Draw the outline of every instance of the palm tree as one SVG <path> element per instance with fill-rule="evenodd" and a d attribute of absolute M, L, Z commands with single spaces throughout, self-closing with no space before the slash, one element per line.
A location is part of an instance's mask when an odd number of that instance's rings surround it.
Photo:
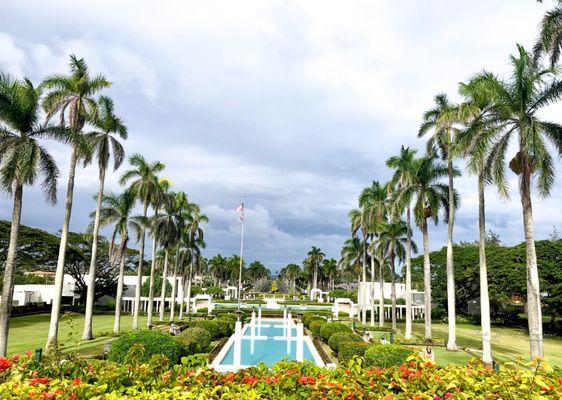
<path fill-rule="evenodd" d="M 129 162 L 134 168 L 127 171 L 120 177 L 120 183 L 125 184 L 130 181 L 133 180 L 130 186 L 131 190 L 135 193 L 137 199 L 141 199 L 143 210 L 142 216 L 143 222 L 140 235 L 139 264 L 137 270 L 137 283 L 135 291 L 135 302 L 133 315 L 132 330 L 138 330 L 138 320 L 140 308 L 140 300 L 142 281 L 142 268 L 144 260 L 144 251 L 146 235 L 146 224 L 148 207 L 152 202 L 155 195 L 159 189 L 159 183 L 156 176 L 165 168 L 164 164 L 158 161 L 149 164 L 141 154 L 135 154 L 129 158 Z"/>
<path fill-rule="evenodd" d="M 345 241 L 341 251 L 339 264 L 344 272 L 356 277 L 359 284 L 361 280 L 361 275 L 363 268 L 364 246 L 361 239 L 353 237 Z"/>
<path fill-rule="evenodd" d="M 326 284 L 328 290 L 333 290 L 335 285 L 335 281 L 339 271 L 338 269 L 338 265 L 336 260 L 332 258 L 328 259 L 324 259 L 321 268 L 323 277 L 327 280 L 327 286 Z"/>
<path fill-rule="evenodd" d="M 411 198 L 403 197 L 404 204 L 398 204 L 395 200 L 391 208 L 400 215 L 406 210 L 406 221 L 407 231 L 406 254 L 405 291 L 406 314 L 405 319 L 405 339 L 412 339 L 412 298 L 411 267 L 412 234 L 411 223 Z M 413 182 L 412 178 L 414 173 L 415 159 L 416 151 L 402 145 L 399 155 L 389 158 L 386 163 L 387 166 L 394 169 L 395 171 L 391 179 L 390 184 L 395 188 L 394 192 L 399 192 L 411 186 Z"/>
<path fill-rule="evenodd" d="M 160 238 L 157 227 L 159 219 L 159 212 L 166 198 L 168 189 L 169 189 L 171 183 L 166 179 L 160 179 L 156 189 L 153 193 L 152 200 L 152 205 L 154 209 L 154 214 L 151 220 L 152 250 L 150 275 L 149 276 L 149 287 L 147 311 L 147 327 L 151 328 L 152 325 L 153 313 L 154 287 L 157 256 L 157 250 L 160 243 Z"/>
<path fill-rule="evenodd" d="M 324 259 L 325 255 L 318 247 L 312 246 L 311 250 L 307 253 L 308 258 L 313 274 L 313 289 L 317 289 L 318 277 L 318 272 L 320 265 Z"/>
<path fill-rule="evenodd" d="M 544 107 L 562 97 L 562 82 L 556 78 L 556 69 L 544 69 L 534 64 L 532 57 L 522 46 L 518 44 L 518 54 L 510 56 L 513 72 L 509 80 L 505 81 L 488 72 L 483 72 L 472 79 L 470 84 L 486 97 L 493 106 L 485 124 L 493 127 L 493 135 L 489 139 L 491 144 L 486 166 L 501 195 L 508 196 L 508 189 L 505 176 L 505 163 L 508 146 L 512 139 L 518 146 L 518 151 L 509 163 L 509 167 L 519 178 L 519 190 L 521 199 L 526 248 L 527 280 L 527 308 L 531 358 L 542 357 L 543 351 L 542 315 L 541 309 L 540 288 L 534 238 L 531 191 L 531 181 L 535 177 L 537 190 L 542 197 L 548 196 L 555 181 L 553 159 L 547 146 L 548 141 L 558 154 L 562 156 L 562 126 L 540 118 L 539 113 Z"/>
<path fill-rule="evenodd" d="M 42 83 L 43 87 L 49 90 L 45 97 L 43 104 L 48 120 L 56 114 L 60 115 L 60 125 L 65 125 L 72 130 L 71 135 L 75 136 L 72 145 L 65 205 L 65 214 L 62 227 L 55 279 L 54 295 L 52 305 L 49 331 L 46 348 L 49 349 L 57 343 L 64 274 L 65 261 L 70 221 L 73 202 L 73 194 L 76 165 L 80 159 L 88 159 L 88 150 L 83 140 L 77 140 L 88 118 L 94 117 L 97 112 L 97 104 L 93 96 L 102 89 L 109 87 L 111 83 L 107 81 L 103 75 L 91 76 L 86 63 L 83 58 L 79 59 L 74 55 L 70 55 L 70 75 L 51 75 Z"/>
<path fill-rule="evenodd" d="M 4 276 L 2 292 L 0 303 L 0 356 L 6 357 L 10 314 L 12 309 L 14 277 L 16 265 L 16 255 L 23 197 L 23 185 L 33 185 L 38 179 L 42 179 L 42 185 L 47 201 L 53 205 L 56 201 L 56 187 L 59 171 L 52 157 L 37 140 L 46 137 L 51 137 L 64 140 L 68 135 L 66 129 L 46 124 L 39 124 L 41 88 L 37 88 L 27 79 L 20 81 L 0 73 L 0 186 L 13 197 L 13 209 L 9 243 L 4 268 Z"/>
<path fill-rule="evenodd" d="M 180 270 L 180 249 L 183 231 L 187 220 L 193 206 L 192 204 L 188 202 L 187 196 L 183 191 L 176 194 L 174 201 L 174 213 L 175 215 L 177 235 L 174 240 L 175 254 L 172 291 L 172 299 L 170 307 L 170 321 L 173 321 L 175 316 L 175 311 L 178 283 L 178 273 Z"/>
<path fill-rule="evenodd" d="M 253 261 L 248 267 L 246 271 L 246 275 L 252 283 L 256 283 L 258 281 L 269 277 L 269 271 L 262 263 L 258 261 Z"/>
<path fill-rule="evenodd" d="M 364 211 L 367 224 L 367 233 L 376 238 L 380 233 L 381 227 L 385 220 L 387 211 L 388 184 L 382 184 L 377 181 L 373 181 L 370 187 L 365 188 L 360 195 L 359 200 L 359 205 Z M 378 252 L 380 294 L 379 305 L 379 324 L 382 328 L 384 324 L 384 275 L 383 271 L 384 261 L 382 252 Z M 371 244 L 372 251 L 371 252 L 371 297 L 374 303 L 375 283 L 375 264 L 377 240 L 373 240 Z M 371 311 L 371 325 L 374 326 L 374 310 Z"/>
<path fill-rule="evenodd" d="M 348 217 L 352 223 L 350 228 L 352 237 L 356 237 L 359 232 L 361 232 L 363 248 L 362 259 L 362 281 L 363 289 L 360 298 L 358 298 L 359 310 L 360 310 L 362 323 L 366 325 L 366 289 L 366 271 L 368 238 L 367 235 L 367 220 L 364 207 L 358 209 L 354 209 L 349 212 Z M 374 269 L 373 265 L 371 265 L 372 274 Z M 375 285 L 373 281 L 371 285 Z"/>
<path fill-rule="evenodd" d="M 560 56 L 560 52 L 562 48 L 562 2 L 558 1 L 558 4 L 551 10 L 545 14 L 540 24 L 539 37 L 534 47 L 534 61 L 537 65 L 544 53 L 549 55 L 550 66 L 553 67 L 557 64 Z"/>
<path fill-rule="evenodd" d="M 99 111 L 92 118 L 91 122 L 97 130 L 87 134 L 86 138 L 98 158 L 99 174 L 99 187 L 97 197 L 97 203 L 92 235 L 92 251 L 89 270 L 84 329 L 82 339 L 90 341 L 93 337 L 92 323 L 96 269 L 97 249 L 100 220 L 100 212 L 102 204 L 106 172 L 110 157 L 110 149 L 112 150 L 114 159 L 113 170 L 116 171 L 122 163 L 124 158 L 124 150 L 121 144 L 115 136 L 117 136 L 123 140 L 127 139 L 127 129 L 121 118 L 114 113 L 114 105 L 111 99 L 105 96 L 101 96 L 98 102 L 99 106 Z"/>
<path fill-rule="evenodd" d="M 190 251 L 189 264 L 189 271 L 187 281 L 188 286 L 187 291 L 187 303 L 188 315 L 190 315 L 190 305 L 192 280 L 193 268 L 194 264 L 200 256 L 200 249 L 205 247 L 204 236 L 204 232 L 201 225 L 208 222 L 208 217 L 200 212 L 199 206 L 195 207 L 190 215 L 186 225 L 185 233 L 187 246 Z"/>
<path fill-rule="evenodd" d="M 290 264 L 289 264 L 280 271 L 280 276 L 281 276 L 289 282 L 292 293 L 296 293 L 296 281 L 299 276 L 301 272 L 301 268 L 296 264 L 292 263 Z"/>
<path fill-rule="evenodd" d="M 136 202 L 135 194 L 130 190 L 126 190 L 118 195 L 111 193 L 104 195 L 102 201 L 102 206 L 100 210 L 100 225 L 105 226 L 109 224 L 114 224 L 114 232 L 113 236 L 120 235 L 120 241 L 118 254 L 120 262 L 118 283 L 115 302 L 115 316 L 113 332 L 117 335 L 120 331 L 121 305 L 124 287 L 124 274 L 127 245 L 130 237 L 129 230 L 131 229 L 139 235 L 141 227 L 137 218 L 131 215 L 134 209 Z"/>
<path fill-rule="evenodd" d="M 226 263 L 227 259 L 219 254 L 215 256 L 210 260 L 210 271 L 211 275 L 215 280 L 215 285 L 221 285 L 225 278 Z"/>
<path fill-rule="evenodd" d="M 406 199 L 412 199 L 414 202 L 414 219 L 418 227 L 422 230 L 423 238 L 424 260 L 423 274 L 424 284 L 424 295 L 425 339 L 430 341 L 432 337 L 431 326 L 431 276 L 429 252 L 428 219 L 432 219 L 437 225 L 440 210 L 444 210 L 446 220 L 448 217 L 448 209 L 449 189 L 447 185 L 439 182 L 443 177 L 448 176 L 448 167 L 442 163 L 437 161 L 435 157 L 425 157 L 414 161 L 414 169 L 412 179 L 412 184 L 404 188 L 396 194 L 398 204 L 403 204 L 407 203 Z M 453 199 L 456 202 L 457 195 L 455 190 Z"/>
<path fill-rule="evenodd" d="M 454 125 L 458 120 L 458 109 L 456 105 L 450 103 L 446 95 L 442 93 L 435 96 L 435 107 L 429 110 L 424 114 L 422 123 L 420 127 L 418 137 L 423 137 L 427 132 L 434 131 L 427 143 L 427 151 L 429 155 L 438 154 L 447 163 L 448 171 L 448 204 L 449 208 L 448 212 L 447 249 L 447 290 L 448 334 L 447 349 L 453 351 L 458 349 L 456 342 L 456 321 L 454 267 L 453 246 L 454 211 L 455 204 L 454 199 L 454 179 L 453 181 L 454 171 L 453 160 L 456 156 L 455 151 L 455 135 L 456 129 Z"/>

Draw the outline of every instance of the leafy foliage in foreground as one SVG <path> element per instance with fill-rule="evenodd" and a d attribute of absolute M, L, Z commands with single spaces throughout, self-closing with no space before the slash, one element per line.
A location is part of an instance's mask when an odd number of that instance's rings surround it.
<path fill-rule="evenodd" d="M 348 400 L 369 399 L 460 399 L 489 398 L 514 399 L 531 398 L 558 399 L 562 394 L 562 371 L 537 363 L 530 364 L 528 368 L 506 365 L 498 372 L 486 370 L 476 363 L 461 367 L 439 367 L 431 363 L 412 358 L 402 365 L 390 368 L 364 367 L 361 359 L 354 359 L 345 367 L 338 367 L 332 370 L 320 368 L 308 363 L 282 362 L 275 365 L 270 369 L 263 365 L 233 373 L 219 373 L 205 366 L 205 358 L 196 356 L 181 359 L 183 363 L 170 368 L 167 358 L 155 355 L 147 364 L 133 357 L 130 366 L 107 361 L 88 361 L 77 358 L 65 362 L 63 369 L 60 363 L 36 363 L 29 352 L 25 357 L 16 357 L 12 359 L 0 358 L 0 399 L 26 398 L 79 399 L 249 399 L 344 399 Z"/>

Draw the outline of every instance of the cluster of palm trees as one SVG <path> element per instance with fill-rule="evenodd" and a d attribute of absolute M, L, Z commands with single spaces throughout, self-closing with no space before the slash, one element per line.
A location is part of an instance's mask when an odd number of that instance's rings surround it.
<path fill-rule="evenodd" d="M 410 259 L 413 249 L 411 223 L 412 212 L 416 226 L 422 231 L 424 263 L 425 338 L 431 341 L 431 266 L 429 254 L 428 219 L 437 223 L 441 212 L 447 224 L 447 276 L 448 334 L 447 349 L 457 349 L 455 330 L 455 292 L 453 254 L 453 233 L 455 212 L 460 202 L 454 187 L 454 178 L 460 175 L 454 164 L 460 158 L 466 159 L 467 172 L 477 176 L 480 265 L 480 290 L 483 360 L 487 364 L 492 364 L 490 314 L 486 262 L 485 188 L 490 185 L 497 187 L 500 196 L 507 198 L 509 193 L 506 175 L 506 165 L 517 176 L 522 209 L 524 234 L 526 245 L 527 285 L 527 310 L 531 358 L 543 356 L 542 314 L 537 262 L 534 242 L 531 185 L 534 184 L 540 197 L 548 196 L 555 181 L 553 153 L 562 156 L 562 125 L 541 118 L 541 110 L 562 98 L 562 82 L 555 67 L 562 44 L 562 5 L 545 16 L 539 41 L 534 54 L 517 44 L 517 53 L 510 56 L 511 74 L 506 77 L 501 77 L 489 71 L 480 72 L 459 85 L 460 104 L 453 104 L 445 94 L 437 94 L 433 107 L 424 114 L 418 137 L 428 136 L 426 154 L 417 159 L 416 151 L 403 146 L 398 155 L 389 159 L 386 165 L 394 170 L 393 178 L 386 184 L 375 182 L 360 194 L 359 208 L 350 212 L 352 238 L 344 244 L 341 260 L 366 282 L 367 262 L 371 261 L 371 282 L 375 282 L 375 265 L 378 265 L 381 286 L 384 278 L 383 266 L 388 266 L 394 279 L 394 261 L 396 257 L 405 263 L 406 311 L 405 338 L 411 338 L 411 278 Z M 541 56 L 549 52 L 551 67 L 541 65 Z M 517 149 L 515 155 L 508 159 L 510 145 Z M 362 307 L 362 318 L 365 323 L 365 308 Z M 380 323 L 383 324 L 384 313 L 380 313 Z M 378 303 L 383 307 L 383 298 Z M 405 222 L 400 219 L 405 215 Z"/>
<path fill-rule="evenodd" d="M 115 112 L 113 100 L 106 96 L 97 96 L 100 91 L 112 85 L 103 75 L 91 75 L 85 60 L 71 54 L 69 75 L 50 75 L 37 87 L 28 79 L 17 80 L 6 74 L 0 74 L 0 182 L 3 190 L 13 197 L 13 210 L 9 245 L 4 270 L 4 277 L 0 307 L 0 355 L 6 355 L 9 323 L 11 313 L 15 271 L 17 260 L 17 246 L 23 199 L 23 188 L 40 181 L 48 202 L 55 204 L 59 170 L 53 157 L 49 154 L 42 141 L 52 139 L 69 145 L 70 161 L 65 207 L 55 279 L 55 288 L 47 346 L 48 350 L 57 344 L 65 261 L 73 202 L 74 185 L 77 167 L 81 162 L 84 166 L 95 160 L 98 164 L 99 178 L 96 206 L 91 226 L 92 252 L 89 271 L 83 339 L 93 339 L 92 322 L 99 232 L 101 227 L 111 223 L 114 227 L 110 250 L 110 259 L 120 263 L 118 297 L 123 293 L 124 257 L 131 229 L 137 234 L 140 244 L 137 293 L 133 329 L 137 329 L 140 297 L 140 283 L 146 231 L 153 237 L 153 252 L 150 281 L 153 288 L 156 249 L 160 246 L 165 250 L 164 275 L 167 274 L 168 259 L 174 259 L 174 275 L 180 272 L 185 262 L 192 266 L 204 245 L 201 224 L 207 221 L 197 205 L 188 202 L 186 194 L 169 192 L 169 182 L 156 176 L 165 168 L 161 162 L 149 163 L 140 155 L 135 155 L 128 160 L 133 168 L 122 175 L 121 183 L 131 185 L 121 194 L 104 194 L 105 177 L 112 157 L 112 170 L 117 170 L 124 161 L 125 153 L 120 140 L 127 140 L 127 129 L 123 121 Z M 142 216 L 132 216 L 137 201 L 141 202 L 143 209 Z M 116 303 L 116 333 L 119 327 L 120 296 Z M 155 214 L 149 218 L 147 212 L 150 206 Z M 150 307 L 148 324 L 152 324 L 152 311 Z M 119 246 L 114 245 L 117 237 L 121 238 Z M 163 308 L 159 316 L 163 320 Z"/>
<path fill-rule="evenodd" d="M 306 287 L 307 291 L 314 289 L 334 290 L 336 284 L 342 277 L 337 261 L 332 258 L 327 258 L 324 252 L 316 246 L 312 246 L 306 257 L 302 263 L 302 269 L 298 264 L 291 263 L 281 269 L 279 276 L 286 282 L 289 289 L 292 293 L 297 293 L 297 284 L 299 283 Z"/>

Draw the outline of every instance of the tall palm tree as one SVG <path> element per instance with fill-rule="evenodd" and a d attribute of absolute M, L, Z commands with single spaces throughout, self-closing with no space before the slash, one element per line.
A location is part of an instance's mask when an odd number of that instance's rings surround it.
<path fill-rule="evenodd" d="M 333 290 L 335 285 L 336 278 L 339 272 L 338 265 L 336 260 L 332 258 L 328 259 L 324 259 L 321 266 L 322 274 L 327 281 L 327 286 L 326 284 L 328 290 Z"/>
<path fill-rule="evenodd" d="M 375 239 L 380 235 L 381 227 L 385 220 L 387 211 L 388 184 L 382 184 L 377 181 L 373 181 L 370 187 L 365 188 L 360 195 L 359 200 L 359 205 L 364 210 L 368 236 L 369 235 Z M 371 247 L 371 297 L 374 303 L 375 285 L 375 259 L 378 259 L 379 269 L 379 283 L 380 287 L 379 310 L 379 324 L 382 328 L 384 324 L 384 275 L 383 271 L 384 261 L 382 252 L 375 252 L 378 240 L 372 240 Z M 374 326 L 374 310 L 371 311 L 371 325 Z"/>
<path fill-rule="evenodd" d="M 423 266 L 424 294 L 425 340 L 432 340 L 431 323 L 431 276 L 429 252 L 428 219 L 432 219 L 437 225 L 440 210 L 444 210 L 446 220 L 448 216 L 449 189 L 447 185 L 440 182 L 440 180 L 448 175 L 448 167 L 444 164 L 437 161 L 435 157 L 424 157 L 415 160 L 414 171 L 412 178 L 412 184 L 402 190 L 396 194 L 398 203 L 401 204 L 407 203 L 405 199 L 411 199 L 415 202 L 413 210 L 415 223 L 421 229 L 423 236 L 423 243 L 424 257 Z M 455 190 L 453 199 L 455 203 L 458 196 Z M 453 173 L 458 173 L 455 169 Z"/>
<path fill-rule="evenodd" d="M 258 281 L 269 277 L 270 272 L 262 263 L 258 261 L 253 261 L 248 267 L 246 271 L 246 275 L 252 283 L 256 283 Z"/>
<path fill-rule="evenodd" d="M 98 102 L 99 110 L 91 119 L 92 125 L 97 129 L 85 136 L 95 154 L 97 155 L 99 171 L 99 187 L 97 197 L 97 203 L 92 235 L 92 251 L 90 263 L 85 313 L 85 319 L 82 340 L 91 340 L 93 336 L 92 323 L 96 272 L 97 246 L 100 223 L 100 212 L 102 205 L 106 171 L 109 163 L 110 155 L 110 151 L 113 150 L 113 170 L 116 171 L 122 163 L 124 158 L 124 150 L 118 138 L 127 139 L 127 129 L 121 118 L 114 113 L 114 106 L 113 102 L 109 97 L 101 96 Z"/>
<path fill-rule="evenodd" d="M 359 311 L 361 314 L 361 320 L 363 324 L 366 324 L 366 299 L 367 265 L 367 248 L 368 244 L 367 223 L 368 223 L 364 208 L 357 209 L 354 209 L 349 212 L 348 217 L 351 222 L 350 230 L 351 230 L 352 237 L 357 237 L 358 233 L 361 233 L 363 247 L 362 260 L 362 273 L 361 273 L 363 289 L 359 298 L 358 296 Z M 371 264 L 372 273 L 374 268 Z M 371 285 L 375 285 L 373 281 Z"/>
<path fill-rule="evenodd" d="M 325 255 L 318 247 L 312 246 L 311 250 L 308 252 L 307 257 L 310 263 L 313 274 L 313 289 L 317 289 L 318 279 L 318 272 L 320 265 L 324 259 Z"/>
<path fill-rule="evenodd" d="M 144 260 L 144 251 L 146 235 L 146 224 L 148 208 L 159 189 L 159 183 L 156 175 L 165 169 L 165 165 L 158 161 L 150 163 L 140 154 L 135 154 L 129 158 L 129 162 L 133 168 L 125 172 L 120 179 L 121 185 L 131 181 L 130 187 L 142 204 L 143 212 L 142 216 L 143 222 L 140 234 L 139 263 L 137 270 L 137 284 L 135 290 L 135 299 L 133 315 L 132 329 L 137 331 L 140 307 L 140 303 L 142 280 L 142 268 Z"/>
<path fill-rule="evenodd" d="M 391 276 L 391 300 L 392 308 L 391 317 L 393 330 L 397 330 L 396 321 L 397 323 L 396 312 L 396 284 L 395 286 L 396 276 L 395 263 L 397 256 L 400 262 L 405 259 L 407 251 L 407 245 L 410 244 L 414 252 L 418 252 L 415 243 L 408 243 L 411 239 L 408 234 L 408 229 L 407 225 L 404 221 L 398 220 L 384 224 L 381 231 L 381 242 L 383 243 L 384 251 L 389 261 Z"/>
<path fill-rule="evenodd" d="M 110 86 L 110 82 L 102 75 L 91 76 L 85 60 L 71 54 L 70 59 L 70 75 L 50 75 L 43 83 L 43 87 L 49 90 L 42 104 L 47 114 L 47 120 L 51 119 L 54 115 L 59 114 L 60 120 L 60 125 L 65 125 L 71 129 L 71 135 L 76 137 L 72 142 L 69 172 L 65 204 L 65 213 L 61 233 L 55 280 L 54 295 L 52 305 L 49 331 L 46 348 L 49 349 L 57 344 L 60 312 L 61 305 L 66 253 L 73 200 L 74 182 L 77 162 L 81 159 L 88 160 L 88 149 L 83 140 L 77 140 L 87 120 L 95 116 L 97 112 L 97 103 L 93 96 L 101 90 Z"/>
<path fill-rule="evenodd" d="M 341 251 L 339 264 L 344 272 L 352 276 L 357 278 L 359 284 L 361 280 L 361 276 L 363 268 L 363 262 L 364 246 L 361 239 L 357 237 L 353 237 L 345 241 Z"/>
<path fill-rule="evenodd" d="M 185 234 L 187 243 L 190 250 L 189 269 L 187 280 L 188 288 L 187 287 L 188 316 L 190 313 L 190 306 L 192 279 L 194 262 L 196 263 L 201 254 L 200 253 L 200 249 L 205 247 L 204 236 L 204 232 L 201 225 L 208 222 L 208 217 L 200 212 L 198 205 L 190 215 L 186 225 Z"/>
<path fill-rule="evenodd" d="M 111 193 L 103 195 L 102 206 L 100 210 L 100 226 L 105 226 L 110 224 L 114 224 L 114 236 L 119 235 L 121 239 L 117 253 L 120 261 L 118 282 L 115 303 L 115 315 L 113 331 L 116 335 L 120 333 L 121 311 L 121 305 L 124 287 L 124 272 L 127 247 L 130 237 L 129 233 L 131 229 L 139 235 L 141 227 L 137 218 L 132 216 L 136 201 L 135 193 L 130 190 L 126 190 L 119 195 Z"/>
<path fill-rule="evenodd" d="M 420 127 L 418 137 L 421 137 L 432 130 L 433 134 L 429 138 L 427 144 L 427 150 L 429 155 L 438 154 L 447 163 L 448 173 L 448 202 L 449 208 L 448 212 L 447 249 L 447 264 L 446 269 L 447 283 L 448 340 L 447 343 L 447 349 L 453 351 L 457 350 L 456 335 L 455 284 L 454 275 L 453 239 L 454 217 L 454 209 L 455 205 L 454 198 L 454 168 L 453 161 L 456 156 L 455 145 L 455 135 L 456 129 L 455 125 L 458 121 L 458 107 L 450 102 L 446 95 L 442 93 L 435 96 L 435 106 L 424 114 L 422 123 Z"/>
<path fill-rule="evenodd" d="M 9 326 L 9 320 L 12 308 L 14 277 L 16 265 L 16 255 L 23 197 L 23 185 L 33 185 L 38 179 L 42 179 L 42 185 L 47 201 L 53 205 L 56 201 L 56 187 L 59 171 L 54 160 L 38 140 L 45 137 L 64 138 L 68 135 L 66 129 L 40 123 L 40 105 L 41 89 L 36 87 L 27 79 L 20 81 L 0 73 L 0 182 L 1 188 L 13 197 L 13 208 L 9 243 L 4 268 L 4 276 L 0 306 L 0 356 L 6 356 Z"/>
<path fill-rule="evenodd" d="M 225 278 L 226 263 L 227 259 L 219 254 L 215 256 L 210 260 L 210 274 L 214 278 L 216 286 L 222 285 Z"/>
<path fill-rule="evenodd" d="M 296 264 L 292 263 L 290 264 L 289 264 L 280 271 L 280 275 L 289 282 L 290 287 L 292 293 L 296 293 L 296 281 L 299 276 L 301 272 L 301 268 Z"/>
<path fill-rule="evenodd" d="M 534 177 L 539 195 L 543 197 L 548 196 L 555 181 L 553 159 L 546 143 L 551 144 L 558 155 L 562 155 L 562 126 L 542 119 L 539 114 L 544 107 L 562 98 L 562 81 L 556 79 L 556 69 L 544 69 L 534 64 L 532 57 L 522 46 L 518 44 L 518 54 L 510 57 L 513 72 L 508 80 L 504 80 L 488 72 L 483 72 L 471 80 L 471 84 L 487 97 L 493 106 L 492 110 L 486 122 L 494 128 L 495 135 L 490 139 L 491 145 L 486 165 L 501 195 L 508 196 L 508 188 L 505 176 L 505 162 L 509 144 L 512 140 L 518 145 L 518 151 L 509 163 L 509 167 L 519 178 L 519 190 L 521 199 L 526 248 L 527 280 L 527 310 L 529 330 L 531 358 L 541 357 L 543 353 L 542 313 L 541 308 L 540 287 L 535 246 L 532 210 L 531 183 Z"/>
<path fill-rule="evenodd" d="M 175 197 L 173 206 L 176 223 L 176 232 L 177 234 L 174 241 L 175 253 L 173 276 L 172 295 L 172 299 L 170 307 L 170 321 L 173 321 L 175 317 L 175 313 L 176 299 L 178 291 L 178 273 L 180 270 L 180 251 L 182 236 L 186 222 L 190 214 L 193 207 L 192 203 L 189 203 L 187 196 L 184 192 L 178 192 Z"/>
<path fill-rule="evenodd" d="M 411 223 L 411 205 L 412 199 L 407 197 L 402 197 L 403 203 L 399 204 L 394 200 L 392 210 L 400 215 L 406 210 L 406 221 L 407 231 L 406 254 L 405 291 L 406 314 L 405 319 L 405 339 L 412 339 L 412 298 L 411 265 L 412 234 Z M 402 145 L 399 155 L 389 158 L 386 163 L 387 166 L 394 169 L 395 171 L 391 179 L 390 183 L 394 188 L 395 193 L 403 190 L 411 186 L 413 181 L 416 151 Z M 398 197 L 394 196 L 395 200 Z"/>
<path fill-rule="evenodd" d="M 156 189 L 153 193 L 152 200 L 152 205 L 154 209 L 154 214 L 151 220 L 150 227 L 152 239 L 152 245 L 151 266 L 149 278 L 149 287 L 147 311 L 147 327 L 149 328 L 152 326 L 153 312 L 154 288 L 158 246 L 161 244 L 159 233 L 157 228 L 159 219 L 159 212 L 166 198 L 168 190 L 171 182 L 164 178 L 158 180 L 158 184 Z"/>

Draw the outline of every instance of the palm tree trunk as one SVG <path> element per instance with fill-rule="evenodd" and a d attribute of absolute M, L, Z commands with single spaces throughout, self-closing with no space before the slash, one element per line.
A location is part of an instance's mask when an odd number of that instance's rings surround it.
<path fill-rule="evenodd" d="M 183 315 L 184 311 L 183 307 L 185 299 L 186 293 L 185 288 L 186 290 L 186 280 L 185 273 L 182 273 L 181 280 L 182 292 L 182 296 L 180 297 L 179 312 L 179 318 L 180 322 L 183 318 Z"/>
<path fill-rule="evenodd" d="M 120 331 L 121 305 L 123 295 L 124 283 L 125 257 L 128 237 L 128 233 L 125 229 L 121 236 L 120 255 L 120 262 L 118 282 L 115 304 L 115 313 L 114 326 L 113 331 L 115 335 L 118 335 Z"/>
<path fill-rule="evenodd" d="M 159 317 L 159 322 L 163 322 L 164 318 L 165 304 L 166 291 L 167 281 L 168 263 L 169 251 L 167 247 L 165 250 L 164 264 L 163 269 L 163 276 L 161 292 L 160 304 Z"/>
<path fill-rule="evenodd" d="M 172 295 L 172 299 L 170 307 L 170 321 L 171 323 L 174 319 L 175 315 L 175 310 L 177 291 L 177 274 L 179 263 L 179 245 L 177 246 L 174 267 L 173 276 Z"/>
<path fill-rule="evenodd" d="M 390 257 L 391 282 L 391 313 L 392 328 L 395 332 L 397 328 L 396 305 L 396 299 L 395 266 L 395 258 L 394 251 L 391 244 L 391 248 L 389 253 Z"/>
<path fill-rule="evenodd" d="M 448 168 L 448 177 L 449 189 L 448 187 L 449 214 L 447 240 L 447 292 L 448 314 L 448 335 L 447 350 L 454 351 L 458 350 L 456 342 L 456 321 L 455 298 L 454 260 L 453 257 L 453 238 L 454 216 L 455 209 L 454 204 L 453 171 L 453 162 L 449 153 Z"/>
<path fill-rule="evenodd" d="M 521 201 L 522 205 L 526 247 L 527 281 L 527 310 L 530 344 L 530 354 L 532 359 L 543 356 L 543 340 L 542 315 L 540 293 L 540 287 L 536 253 L 534 239 L 534 234 L 530 188 L 530 168 L 526 159 L 523 162 L 524 166 L 520 181 L 521 191 Z"/>
<path fill-rule="evenodd" d="M 363 233 L 364 243 L 363 257 L 362 270 L 362 286 L 360 304 L 362 324 L 366 324 L 366 289 L 367 277 L 366 279 L 367 274 L 366 269 L 367 269 L 366 264 L 366 255 L 367 251 L 366 246 L 366 239 Z"/>
<path fill-rule="evenodd" d="M 147 312 L 147 326 L 149 329 L 152 325 L 153 312 L 154 290 L 154 279 L 156 267 L 156 253 L 158 240 L 156 230 L 156 221 L 158 218 L 158 207 L 156 207 L 154 217 L 153 235 L 152 250 L 152 256 L 150 273 L 149 282 L 149 290 Z"/>
<path fill-rule="evenodd" d="M 383 258 L 379 258 L 379 284 L 380 288 L 379 305 L 379 326 L 383 328 L 385 320 L 384 311 L 384 260 Z"/>
<path fill-rule="evenodd" d="M 132 330 L 138 330 L 138 324 L 140 308 L 141 289 L 142 283 L 142 270 L 144 259 L 144 253 L 146 233 L 145 227 L 143 225 L 140 239 L 139 258 L 139 263 L 137 271 L 137 284 L 135 290 L 135 300 L 132 326 Z M 143 207 L 143 219 L 146 219 L 148 207 L 148 201 L 145 199 Z"/>
<path fill-rule="evenodd" d="M 406 257 L 406 266 L 405 289 L 405 294 L 406 298 L 405 301 L 406 305 L 405 330 L 405 339 L 411 339 L 412 335 L 412 300 L 411 277 L 411 245 L 412 241 L 411 236 L 411 213 L 410 208 L 408 205 L 406 214 L 407 230 Z"/>
<path fill-rule="evenodd" d="M 478 174 L 479 215 L 479 256 L 480 278 L 480 303 L 483 356 L 482 360 L 486 368 L 492 368 L 492 363 L 491 334 L 490 311 L 487 270 L 486 255 L 485 208 L 485 192 L 483 172 L 480 170 Z"/>
<path fill-rule="evenodd" d="M 96 268 L 97 260 L 98 239 L 100 223 L 100 215 L 102 204 L 105 179 L 105 166 L 101 165 L 99 173 L 99 187 L 93 231 L 92 242 L 92 249 L 89 272 L 86 303 L 84 327 L 82 338 L 84 340 L 89 340 L 93 339 L 93 311 L 95 291 Z"/>
<path fill-rule="evenodd" d="M 23 194 L 23 187 L 20 182 L 16 182 L 13 194 L 14 198 L 10 237 L 4 272 L 4 276 L 2 292 L 2 297 L 0 301 L 0 356 L 7 357 L 7 348 L 9 329 L 9 324 L 13 300 L 14 279 L 18 237 L 20 224 Z"/>
<path fill-rule="evenodd" d="M 191 313 L 191 301 L 190 303 L 191 297 L 192 278 L 193 264 L 193 260 L 191 260 L 187 280 L 187 286 L 188 284 L 187 291 L 187 296 L 186 313 L 189 317 Z"/>
<path fill-rule="evenodd" d="M 64 279 L 64 270 L 69 228 L 73 201 L 73 194 L 75 174 L 77 159 L 77 152 L 76 147 L 73 147 L 70 160 L 69 175 L 68 179 L 65 206 L 65 214 L 61 234 L 54 286 L 54 295 L 52 305 L 49 331 L 46 346 L 47 351 L 56 346 L 58 339 L 58 331 Z"/>
<path fill-rule="evenodd" d="M 373 254 L 371 254 L 370 260 L 371 272 L 371 276 L 370 297 L 371 301 L 370 302 L 372 306 L 371 307 L 370 312 L 371 310 L 370 321 L 370 325 L 373 326 L 375 325 L 375 318 L 374 314 L 375 307 L 374 303 L 375 297 L 375 263 Z"/>
<path fill-rule="evenodd" d="M 429 246 L 427 219 L 423 218 L 422 228 L 423 236 L 424 259 L 423 260 L 424 270 L 423 268 L 424 290 L 424 307 L 425 329 L 425 339 L 430 341 L 432 339 L 431 324 L 431 273 L 430 269 Z"/>

